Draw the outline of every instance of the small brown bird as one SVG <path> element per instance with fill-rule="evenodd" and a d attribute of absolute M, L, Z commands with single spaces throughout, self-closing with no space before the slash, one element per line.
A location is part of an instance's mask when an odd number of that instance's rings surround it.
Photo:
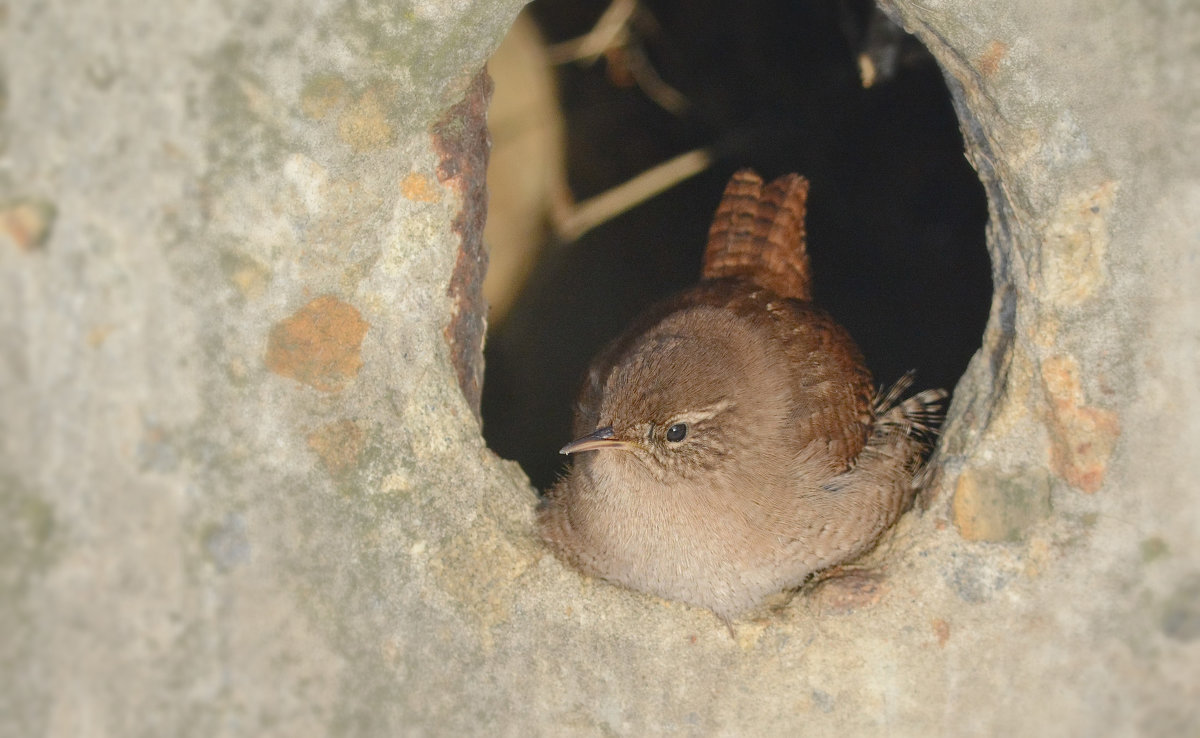
<path fill-rule="evenodd" d="M 811 302 L 811 282 L 804 227 L 808 182 L 794 173 L 765 185 L 755 173 L 744 169 L 731 178 L 711 226 L 700 284 L 652 308 L 592 362 L 576 407 L 576 439 L 560 451 L 577 455 L 569 473 L 548 491 L 539 509 L 539 532 L 560 558 L 584 572 L 634 589 L 708 608 L 728 623 L 777 592 L 798 587 L 813 573 L 847 561 L 868 550 L 911 502 L 947 393 L 930 389 L 897 404 L 911 380 L 906 376 L 888 391 L 876 393 L 859 349 L 845 330 Z"/>

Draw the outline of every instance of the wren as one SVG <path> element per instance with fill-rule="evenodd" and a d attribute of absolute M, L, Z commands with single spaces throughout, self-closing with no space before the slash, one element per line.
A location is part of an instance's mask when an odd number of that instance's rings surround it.
<path fill-rule="evenodd" d="M 575 439 L 560 450 L 574 457 L 569 473 L 546 493 L 537 511 L 539 532 L 557 556 L 577 570 L 630 588 L 709 609 L 728 624 L 780 591 L 799 588 L 813 573 L 849 561 L 870 549 L 911 503 L 942 414 L 943 390 L 927 390 L 900 402 L 912 375 L 877 393 L 861 353 L 847 331 L 813 303 L 804 222 L 809 182 L 794 173 L 766 184 L 749 169 L 734 174 L 714 215 L 699 284 L 653 307 L 595 358 L 584 380 L 576 408 Z"/>

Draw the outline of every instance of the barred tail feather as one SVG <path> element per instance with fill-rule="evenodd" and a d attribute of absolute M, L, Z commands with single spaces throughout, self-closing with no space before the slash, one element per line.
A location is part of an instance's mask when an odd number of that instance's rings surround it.
<path fill-rule="evenodd" d="M 878 394 L 875 403 L 876 419 L 872 434 L 851 473 L 857 475 L 860 481 L 873 480 L 865 486 L 877 489 L 880 495 L 877 502 L 883 513 L 883 528 L 890 526 L 901 513 L 910 506 L 917 490 L 927 481 L 928 473 L 926 463 L 937 437 L 944 416 L 947 391 L 940 389 L 925 390 L 903 400 L 898 399 L 912 385 L 913 375 L 911 371 L 890 388 Z"/>
<path fill-rule="evenodd" d="M 882 431 L 886 433 L 893 429 L 903 430 L 905 434 L 923 439 L 930 445 L 938 433 L 945 414 L 945 401 L 949 395 L 944 389 L 932 389 L 924 390 L 902 401 L 899 399 L 911 385 L 916 374 L 911 370 L 889 388 L 877 393 L 873 406 L 876 419 L 876 433 Z"/>
<path fill-rule="evenodd" d="M 751 170 L 740 170 L 731 178 L 716 211 L 709 233 L 702 273 L 704 279 L 739 278 L 771 290 L 780 296 L 807 301 L 811 300 L 811 275 L 805 237 L 805 219 L 809 181 L 795 174 L 781 177 L 764 186 L 763 180 Z"/>

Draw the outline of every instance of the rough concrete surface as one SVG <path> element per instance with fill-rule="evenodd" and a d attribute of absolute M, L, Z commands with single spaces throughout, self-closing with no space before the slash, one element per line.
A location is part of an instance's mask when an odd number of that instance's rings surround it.
<path fill-rule="evenodd" d="M 0 735 L 20 736 L 513 735 L 1194 735 L 1200 732 L 1200 280 L 1200 14 L 1193 3 L 889 1 L 887 8 L 930 47 L 947 72 L 973 161 L 990 197 L 996 300 L 981 349 L 957 390 L 932 492 L 854 577 L 827 583 L 729 634 L 711 615 L 585 579 L 562 567 L 530 536 L 534 494 L 518 469 L 485 449 L 471 404 L 478 316 L 478 71 L 519 8 L 517 3 L 7 1 L 0 5 Z"/>

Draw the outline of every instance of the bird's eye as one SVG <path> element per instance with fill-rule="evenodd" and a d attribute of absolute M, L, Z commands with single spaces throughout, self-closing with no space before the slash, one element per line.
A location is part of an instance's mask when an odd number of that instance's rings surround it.
<path fill-rule="evenodd" d="M 677 423 L 668 428 L 665 436 L 667 441 L 672 442 L 680 442 L 686 437 L 688 428 L 686 424 L 682 423 Z"/>

